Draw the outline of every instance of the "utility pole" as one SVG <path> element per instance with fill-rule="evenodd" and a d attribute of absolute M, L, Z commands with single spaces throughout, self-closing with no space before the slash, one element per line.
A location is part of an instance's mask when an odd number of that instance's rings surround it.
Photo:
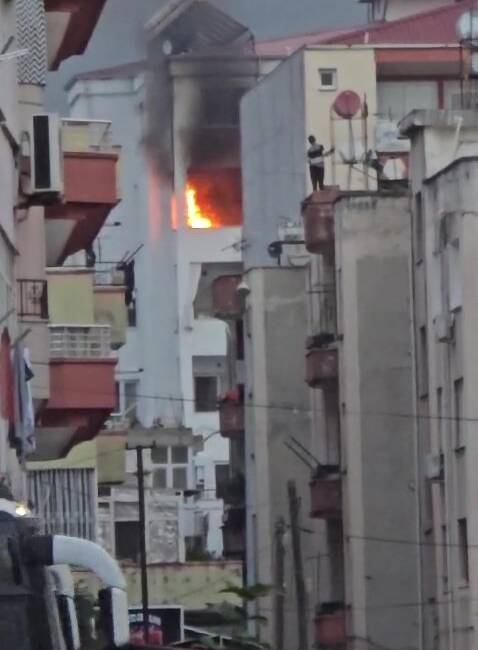
<path fill-rule="evenodd" d="M 284 544 L 285 524 L 284 520 L 281 516 L 276 522 L 275 531 L 275 563 L 274 567 L 275 575 L 274 623 L 275 629 L 275 650 L 284 650 L 284 603 L 285 599 L 284 588 L 284 563 L 285 551 Z"/>
<path fill-rule="evenodd" d="M 144 481 L 143 450 L 142 446 L 136 446 L 137 468 L 137 477 L 139 508 L 140 540 L 140 558 L 141 580 L 142 602 L 143 626 L 143 634 L 145 644 L 149 644 L 149 602 L 147 576 L 146 536 L 145 498 Z"/>
<path fill-rule="evenodd" d="M 296 484 L 294 480 L 289 480 L 287 484 L 290 516 L 291 536 L 296 587 L 299 650 L 308 650 L 307 607 L 307 598 L 305 584 L 302 554 L 300 532 L 300 524 L 299 520 L 300 510 L 300 500 L 297 495 Z"/>

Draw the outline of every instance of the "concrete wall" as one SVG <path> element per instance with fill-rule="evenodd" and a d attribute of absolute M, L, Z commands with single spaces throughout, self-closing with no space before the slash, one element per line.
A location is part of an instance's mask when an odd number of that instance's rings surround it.
<path fill-rule="evenodd" d="M 413 373 L 411 353 L 410 288 L 409 262 L 410 222 L 407 197 L 364 196 L 341 199 L 336 206 L 336 248 L 337 294 L 339 298 L 339 335 L 344 339 L 339 345 L 341 422 L 346 592 L 346 601 L 350 606 L 348 617 L 348 633 L 355 648 L 363 648 L 363 638 L 371 644 L 389 648 L 418 647 L 419 610 L 417 605 L 395 607 L 401 603 L 419 603 L 420 597 L 418 576 L 417 503 L 415 484 L 415 453 L 413 419 Z M 389 540 L 407 540 L 407 544 L 395 543 Z"/>
<path fill-rule="evenodd" d="M 242 563 L 233 561 L 225 562 L 198 562 L 185 564 L 148 564 L 148 575 L 149 597 L 151 606 L 180 604 L 187 610 L 201 610 L 213 605 L 219 605 L 224 602 L 240 606 L 241 602 L 234 595 L 221 593 L 221 590 L 230 585 L 242 587 Z M 140 574 L 138 567 L 125 564 L 121 566 L 128 584 L 128 602 L 130 606 L 141 606 L 141 597 Z M 96 577 L 91 573 L 84 571 L 75 571 L 74 578 L 76 583 L 83 582 L 87 584 L 92 592 L 96 594 L 100 587 Z"/>
<path fill-rule="evenodd" d="M 268 255 L 267 248 L 271 242 L 278 239 L 279 226 L 289 223 L 300 224 L 299 206 L 307 191 L 306 139 L 304 91 L 303 53 L 299 52 L 288 59 L 266 77 L 243 98 L 241 105 L 241 144 L 244 210 L 244 221 L 243 234 L 246 244 L 244 252 L 245 269 L 257 266 L 275 266 L 277 262 Z"/>
<path fill-rule="evenodd" d="M 349 165 L 342 164 L 341 151 L 349 152 L 350 133 L 349 122 L 336 116 L 330 121 L 330 112 L 335 99 L 342 91 L 349 90 L 355 91 L 363 102 L 366 98 L 368 109 L 367 129 L 368 133 L 368 142 L 373 143 L 377 108 L 375 56 L 373 48 L 361 48 L 329 47 L 327 48 L 311 48 L 304 51 L 305 96 L 305 122 L 307 134 L 314 134 L 319 142 L 323 144 L 327 149 L 335 143 L 336 153 L 326 159 L 325 185 L 338 185 L 343 189 L 374 189 L 374 181 L 368 169 L 365 174 L 361 165 L 357 164 L 351 170 Z M 352 121 L 352 137 L 356 145 L 356 152 L 365 151 L 365 141 L 362 121 L 359 112 Z M 328 69 L 335 70 L 337 86 L 333 89 L 320 88 L 319 69 Z M 305 142 L 304 144 L 304 162 L 305 158 Z"/>
<path fill-rule="evenodd" d="M 245 319 L 246 361 L 246 450 L 247 556 L 247 577 L 250 584 L 257 583 L 274 584 L 273 562 L 274 552 L 274 531 L 279 518 L 289 521 L 287 481 L 294 478 L 301 501 L 301 520 L 303 526 L 313 530 L 315 524 L 308 519 L 310 470 L 285 445 L 294 436 L 308 449 L 312 449 L 312 437 L 308 390 L 305 384 L 305 358 L 303 346 L 306 335 L 306 301 L 304 268 L 251 269 L 245 276 L 251 290 L 248 297 Z M 295 647 L 298 641 L 294 573 L 289 537 L 287 536 L 284 625 L 285 629 L 285 647 Z M 303 534 L 302 544 L 310 609 L 308 618 L 311 623 L 315 601 L 317 561 L 316 537 L 312 534 Z M 259 629 L 265 640 L 273 643 L 274 613 L 272 609 L 272 598 L 266 598 L 259 604 L 259 612 L 268 619 L 268 625 Z"/>

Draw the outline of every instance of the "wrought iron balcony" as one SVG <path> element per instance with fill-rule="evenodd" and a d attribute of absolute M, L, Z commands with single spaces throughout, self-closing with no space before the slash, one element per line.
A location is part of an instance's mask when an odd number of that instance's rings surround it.
<path fill-rule="evenodd" d="M 42 319 L 48 319 L 48 288 L 46 280 L 20 279 L 17 282 L 17 312 L 19 317 L 34 317 Z"/>
<path fill-rule="evenodd" d="M 334 220 L 334 202 L 338 195 L 338 191 L 334 189 L 314 193 L 302 203 L 302 215 L 304 222 L 304 237 L 307 250 L 312 253 L 324 255 L 325 254 L 333 254 L 335 237 Z"/>
<path fill-rule="evenodd" d="M 337 315 L 336 292 L 335 284 L 327 283 L 317 285 L 317 286 L 311 290 L 311 311 L 313 321 L 311 331 L 311 336 L 308 337 L 307 344 L 307 348 L 320 347 L 334 342 L 337 337 Z"/>
<path fill-rule="evenodd" d="M 337 381 L 338 377 L 338 350 L 335 348 L 313 347 L 306 352 L 306 381 L 309 386 L 313 388 L 326 388 Z"/>

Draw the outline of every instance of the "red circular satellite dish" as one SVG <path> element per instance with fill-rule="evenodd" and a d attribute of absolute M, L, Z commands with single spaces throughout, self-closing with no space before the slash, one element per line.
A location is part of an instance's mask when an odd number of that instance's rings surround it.
<path fill-rule="evenodd" d="M 344 119 L 350 119 L 354 117 L 361 108 L 361 100 L 358 94 L 351 90 L 347 90 L 340 93 L 335 100 L 333 106 L 334 109 L 337 114 Z"/>

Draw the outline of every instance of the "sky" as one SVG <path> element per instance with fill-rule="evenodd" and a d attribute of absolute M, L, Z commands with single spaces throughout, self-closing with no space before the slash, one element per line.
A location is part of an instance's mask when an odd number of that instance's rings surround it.
<path fill-rule="evenodd" d="M 107 0 L 106 6 L 96 28 L 85 54 L 80 57 L 73 57 L 62 64 L 59 71 L 49 74 L 47 85 L 47 105 L 49 109 L 66 114 L 66 104 L 63 87 L 72 76 L 77 73 L 139 60 L 144 57 L 143 25 L 154 13 L 165 4 L 167 0 Z M 365 21 L 364 5 L 355 0 L 213 0 L 217 6 L 238 20 L 248 25 L 258 40 L 303 32 L 309 32 L 331 27 L 339 27 L 359 24 Z"/>

